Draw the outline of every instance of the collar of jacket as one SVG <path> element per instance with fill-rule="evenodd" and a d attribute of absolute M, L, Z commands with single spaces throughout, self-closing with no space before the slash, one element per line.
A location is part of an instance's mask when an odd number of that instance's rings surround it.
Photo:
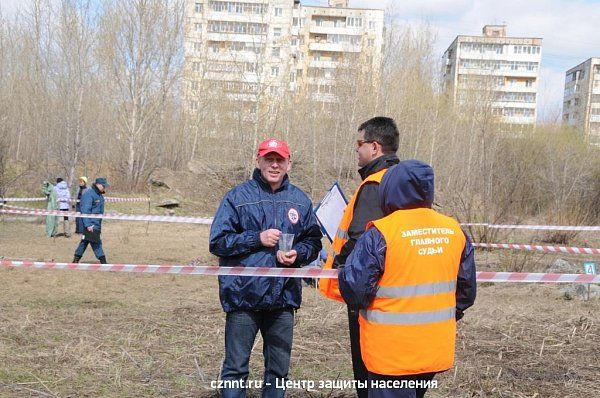
<path fill-rule="evenodd" d="M 275 191 L 272 190 L 270 186 L 262 177 L 260 169 L 256 168 L 255 169 L 252 178 L 256 181 L 263 190 L 269 192 L 277 192 L 282 190 L 286 188 L 289 183 L 289 178 L 286 172 L 282 182 L 281 186 Z"/>
<path fill-rule="evenodd" d="M 96 185 L 97 184 L 93 184 L 92 187 L 92 188 L 97 194 L 102 195 L 103 195 L 103 193 L 99 191 L 99 190 Z"/>
<path fill-rule="evenodd" d="M 396 154 L 385 154 L 373 160 L 362 168 L 358 170 L 362 180 L 366 179 L 369 176 L 385 168 L 388 168 L 400 162 Z"/>

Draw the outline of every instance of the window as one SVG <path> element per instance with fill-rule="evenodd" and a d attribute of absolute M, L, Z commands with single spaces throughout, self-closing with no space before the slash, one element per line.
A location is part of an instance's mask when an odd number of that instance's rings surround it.
<path fill-rule="evenodd" d="M 196 91 L 199 89 L 199 85 L 198 81 L 192 81 L 190 85 L 191 90 Z"/>
<path fill-rule="evenodd" d="M 202 3 L 200 3 L 196 2 L 194 6 L 194 12 L 197 13 L 202 13 L 203 6 Z"/>
<path fill-rule="evenodd" d="M 293 26 L 297 26 L 299 25 L 299 21 L 298 17 L 293 17 Z"/>
<path fill-rule="evenodd" d="M 194 111 L 198 109 L 198 101 L 190 101 L 190 108 L 193 112 Z"/>
<path fill-rule="evenodd" d="M 298 46 L 299 42 L 300 41 L 296 38 L 293 38 L 291 41 L 291 46 Z"/>
<path fill-rule="evenodd" d="M 192 71 L 197 72 L 201 71 L 200 70 L 200 62 L 193 62 L 192 65 Z"/>
<path fill-rule="evenodd" d="M 362 18 L 354 17 L 348 17 L 347 20 L 347 27 L 362 27 Z"/>
<path fill-rule="evenodd" d="M 526 87 L 533 87 L 533 79 L 527 79 L 525 82 Z"/>
<path fill-rule="evenodd" d="M 275 9 L 274 7 L 274 15 L 277 17 L 281 17 L 283 14 L 283 9 L 281 8 L 276 7 Z"/>
<path fill-rule="evenodd" d="M 256 69 L 256 64 L 251 62 L 246 62 L 245 65 L 245 71 L 251 73 L 255 73 L 257 68 Z"/>
<path fill-rule="evenodd" d="M 271 76 L 274 77 L 280 76 L 279 75 L 279 67 L 277 66 L 272 66 L 271 69 Z"/>
<path fill-rule="evenodd" d="M 194 42 L 193 44 L 193 48 L 195 52 L 200 52 L 202 48 L 202 43 L 200 42 Z"/>
<path fill-rule="evenodd" d="M 194 23 L 194 31 L 197 33 L 201 33 L 202 31 L 202 24 L 200 23 Z"/>
<path fill-rule="evenodd" d="M 280 57 L 280 49 L 279 47 L 275 47 L 273 48 L 272 49 L 272 56 L 275 57 Z"/>
<path fill-rule="evenodd" d="M 214 43 L 212 44 L 211 45 L 211 51 L 214 53 L 218 53 L 220 50 L 220 46 L 218 44 Z"/>
<path fill-rule="evenodd" d="M 290 75 L 290 82 L 296 82 L 296 74 L 293 72 L 291 72 Z"/>
<path fill-rule="evenodd" d="M 368 39 L 368 46 L 370 47 L 374 47 L 375 41 L 374 39 Z"/>
<path fill-rule="evenodd" d="M 376 22 L 374 21 L 369 21 L 369 29 L 375 29 L 376 27 Z"/>
<path fill-rule="evenodd" d="M 280 37 L 282 33 L 282 28 L 274 28 L 273 33 L 274 37 Z"/>
<path fill-rule="evenodd" d="M 318 61 L 320 61 L 321 57 L 321 54 L 319 52 L 315 52 L 313 56 L 313 60 Z"/>

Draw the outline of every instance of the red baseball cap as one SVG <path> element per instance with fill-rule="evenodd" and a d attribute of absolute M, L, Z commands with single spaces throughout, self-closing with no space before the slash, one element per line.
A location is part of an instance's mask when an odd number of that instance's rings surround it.
<path fill-rule="evenodd" d="M 288 145 L 285 141 L 274 139 L 267 139 L 260 144 L 258 148 L 258 156 L 262 157 L 270 153 L 276 153 L 285 158 L 290 158 L 290 150 Z"/>

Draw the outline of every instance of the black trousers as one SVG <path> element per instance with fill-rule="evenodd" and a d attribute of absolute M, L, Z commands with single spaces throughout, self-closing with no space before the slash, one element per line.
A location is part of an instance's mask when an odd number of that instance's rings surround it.
<path fill-rule="evenodd" d="M 362 385 L 368 385 L 369 374 L 363 361 L 360 348 L 360 340 L 359 311 L 348 308 L 349 333 L 350 335 L 351 351 L 354 379 L 361 382 Z M 368 389 L 357 388 L 357 394 L 359 398 L 368 398 Z"/>

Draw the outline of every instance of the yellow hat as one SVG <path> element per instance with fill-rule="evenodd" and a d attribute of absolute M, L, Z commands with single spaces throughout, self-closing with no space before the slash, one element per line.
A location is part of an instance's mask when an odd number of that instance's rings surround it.
<path fill-rule="evenodd" d="M 82 176 L 78 178 L 80 179 L 79 180 L 85 181 L 83 182 L 86 184 L 88 183 L 88 181 L 87 177 L 83 176 Z"/>

